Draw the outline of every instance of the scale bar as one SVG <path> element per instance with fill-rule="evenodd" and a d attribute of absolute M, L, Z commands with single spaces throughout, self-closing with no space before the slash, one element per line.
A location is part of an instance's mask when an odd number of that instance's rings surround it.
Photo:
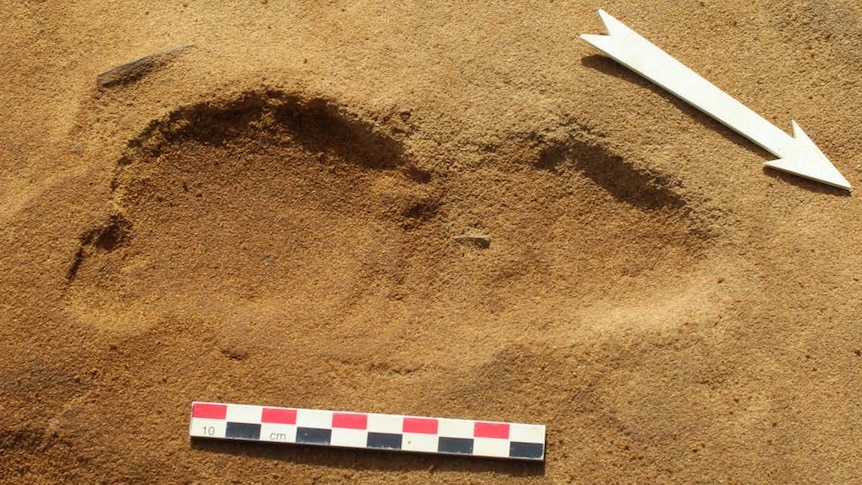
<path fill-rule="evenodd" d="M 545 452 L 545 425 L 363 413 L 204 402 L 192 402 L 189 437 L 284 443 L 351 448 L 457 455 L 535 461 L 543 461 Z"/>

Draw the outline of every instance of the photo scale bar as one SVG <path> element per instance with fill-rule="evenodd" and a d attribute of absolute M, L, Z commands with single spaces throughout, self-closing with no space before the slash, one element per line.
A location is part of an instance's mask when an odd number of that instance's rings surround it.
<path fill-rule="evenodd" d="M 191 438 L 203 438 L 243 440 L 352 448 L 471 456 L 536 461 L 543 461 L 545 452 L 545 426 L 541 425 L 393 415 L 272 407 L 238 404 L 193 402 L 189 430 Z"/>

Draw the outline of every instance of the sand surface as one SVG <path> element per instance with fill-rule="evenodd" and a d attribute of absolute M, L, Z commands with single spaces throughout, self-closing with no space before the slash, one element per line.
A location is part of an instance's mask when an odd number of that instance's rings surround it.
<path fill-rule="evenodd" d="M 862 198 L 761 167 L 773 156 L 605 57 L 577 37 L 605 31 L 595 9 L 603 8 L 786 131 L 795 118 L 852 184 L 862 187 L 862 6 L 852 1 L 685 0 L 582 2 L 390 2 L 386 1 L 2 2 L 0 43 L 0 482 L 16 483 L 854 483 L 862 473 L 862 253 Z M 193 400 L 539 423 L 548 425 L 545 465 L 422 455 L 189 441 L 188 412 Z M 488 248 L 466 242 L 460 236 L 490 237 Z"/>

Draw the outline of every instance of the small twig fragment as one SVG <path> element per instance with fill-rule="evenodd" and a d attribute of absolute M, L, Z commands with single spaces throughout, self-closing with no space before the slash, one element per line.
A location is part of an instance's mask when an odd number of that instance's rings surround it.
<path fill-rule="evenodd" d="M 464 235 L 460 236 L 456 236 L 454 239 L 455 242 L 460 244 L 471 245 L 481 249 L 486 249 L 490 247 L 491 239 L 489 236 L 481 236 Z"/>
<path fill-rule="evenodd" d="M 140 58 L 111 68 L 101 73 L 97 77 L 97 85 L 102 88 L 107 88 L 119 85 L 126 85 L 137 81 L 148 74 L 164 67 L 184 51 L 192 47 L 194 44 L 187 44 L 149 55 Z"/>

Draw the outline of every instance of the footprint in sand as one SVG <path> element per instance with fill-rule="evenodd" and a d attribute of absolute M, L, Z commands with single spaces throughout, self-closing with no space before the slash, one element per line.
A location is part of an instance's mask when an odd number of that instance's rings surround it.
<path fill-rule="evenodd" d="M 522 332 L 524 320 L 511 317 L 539 299 L 548 304 L 606 300 L 660 274 L 678 275 L 699 258 L 712 237 L 709 227 L 663 177 L 638 171 L 599 142 L 582 137 L 540 147 L 531 161 L 509 161 L 456 174 L 427 169 L 407 156 L 394 130 L 363 119 L 332 100 L 267 91 L 182 108 L 152 124 L 132 142 L 118 164 L 112 186 L 115 214 L 101 226 L 85 231 L 68 270 L 70 311 L 81 320 L 111 330 L 138 334 L 170 315 L 194 314 L 238 343 L 251 338 L 266 347 L 336 336 L 351 348 L 372 351 L 389 345 L 403 349 L 446 339 L 465 340 L 471 333 Z"/>

